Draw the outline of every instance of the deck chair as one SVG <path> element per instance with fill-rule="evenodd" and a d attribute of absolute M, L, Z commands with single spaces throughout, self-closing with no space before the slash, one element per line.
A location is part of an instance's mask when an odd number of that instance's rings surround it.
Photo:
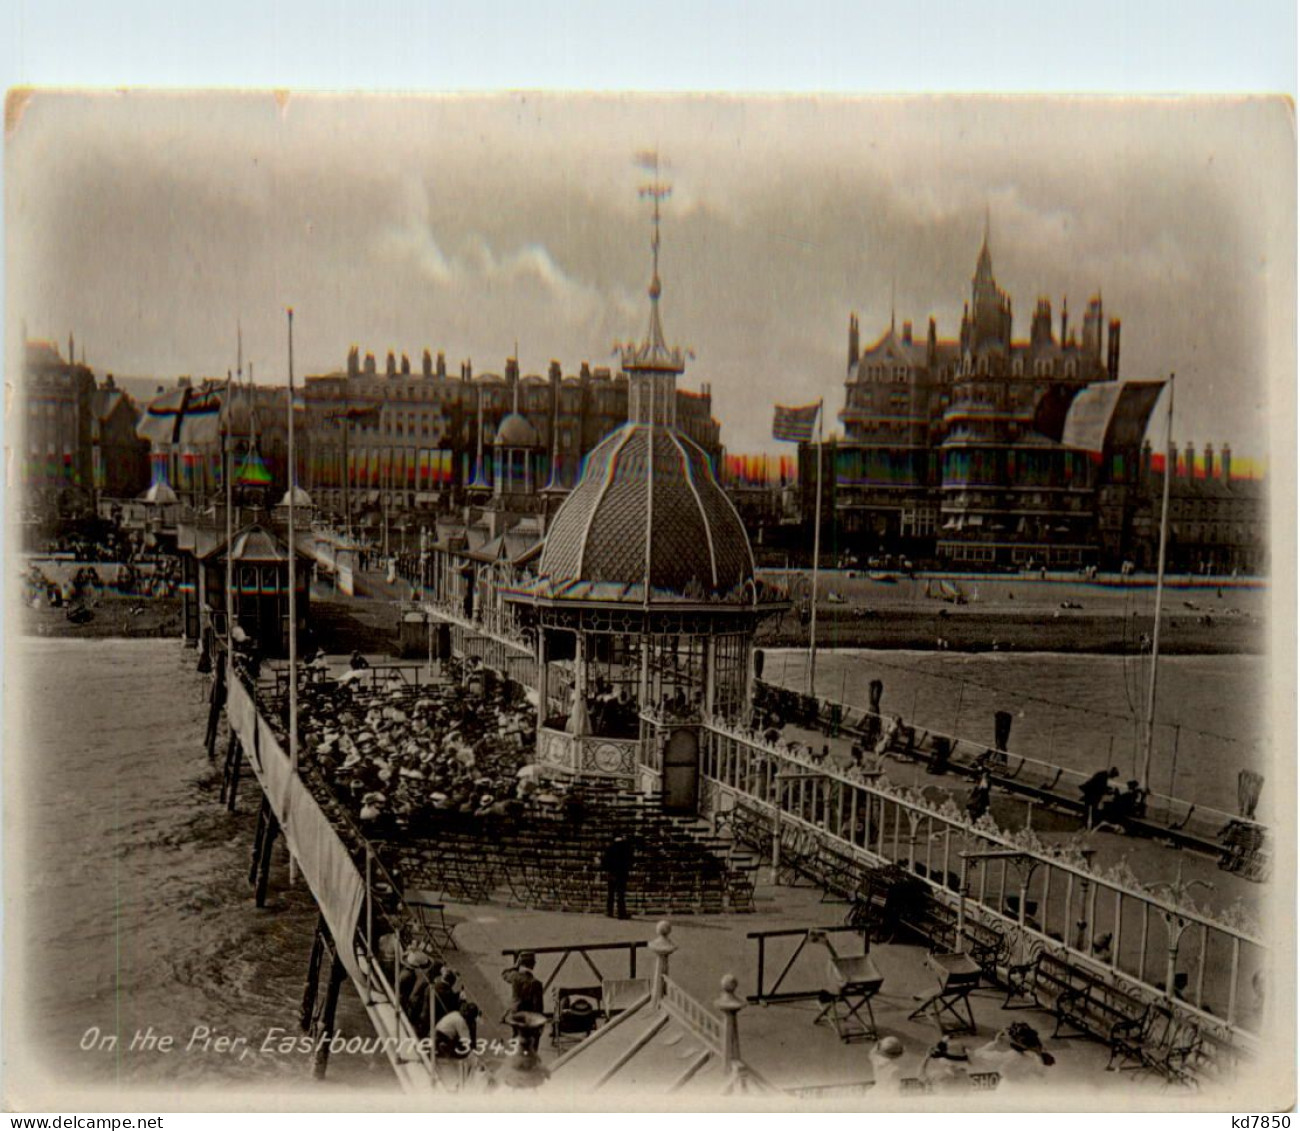
<path fill-rule="evenodd" d="M 927 962 L 939 976 L 939 989 L 922 1000 L 909 1016 L 909 1021 L 929 1012 L 942 1034 L 961 1033 L 975 1034 L 977 1030 L 968 994 L 979 985 L 981 968 L 965 953 L 934 953 L 927 957 Z"/>
<path fill-rule="evenodd" d="M 836 953 L 827 935 L 822 930 L 809 931 L 808 942 L 825 946 L 829 953 L 827 968 L 827 986 L 817 994 L 822 1009 L 814 1020 L 814 1024 L 827 1024 L 833 1027 L 841 1041 L 846 1043 L 858 1040 L 875 1040 L 878 1036 L 871 999 L 879 992 L 884 979 L 869 954 L 854 956 L 841 956 Z"/>
<path fill-rule="evenodd" d="M 423 930 L 440 950 L 459 949 L 454 938 L 454 924 L 448 924 L 445 917 L 445 904 L 436 899 L 436 893 L 426 890 L 413 890 L 406 893 L 405 901 L 414 913 L 418 922 Z"/>

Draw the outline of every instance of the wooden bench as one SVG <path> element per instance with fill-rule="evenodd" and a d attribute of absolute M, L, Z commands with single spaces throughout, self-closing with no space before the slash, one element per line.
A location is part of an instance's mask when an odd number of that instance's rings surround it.
<path fill-rule="evenodd" d="M 1111 1053 L 1110 1068 L 1117 1060 L 1140 1059 L 1139 1049 L 1149 1040 L 1151 1009 L 1150 1004 L 1100 976 L 1045 949 L 1039 951 L 1029 962 L 1009 967 L 1004 1008 L 1015 1008 L 1010 1004 L 1013 997 L 1023 995 L 1052 1012 L 1057 1021 L 1052 1037 L 1092 1036 L 1105 1041 Z M 1073 1028 L 1075 1033 L 1062 1033 L 1062 1026 Z"/>
<path fill-rule="evenodd" d="M 1185 1016 L 1181 1016 L 1168 1006 L 1157 1004 L 1149 1007 L 1140 1028 L 1120 1035 L 1112 1047 L 1112 1063 L 1119 1057 L 1120 1068 L 1150 1071 L 1160 1075 L 1170 1082 L 1191 1083 L 1198 1073 L 1209 1074 L 1209 1064 L 1201 1057 L 1206 1045 L 1205 1035 L 1195 1021 Z"/>

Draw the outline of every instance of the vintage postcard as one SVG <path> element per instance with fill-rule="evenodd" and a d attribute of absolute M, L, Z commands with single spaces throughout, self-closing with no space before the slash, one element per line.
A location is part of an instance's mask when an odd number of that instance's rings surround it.
<path fill-rule="evenodd" d="M 1294 799 L 1295 122 L 1284 99 L 402 96 L 12 90 L 6 102 L 6 172 L 5 1099 L 8 1108 L 199 1109 L 1285 1110 L 1295 1101 Z"/>

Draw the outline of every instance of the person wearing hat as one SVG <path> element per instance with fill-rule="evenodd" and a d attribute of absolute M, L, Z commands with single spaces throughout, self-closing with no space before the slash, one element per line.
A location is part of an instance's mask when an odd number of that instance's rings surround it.
<path fill-rule="evenodd" d="M 941 1087 L 962 1083 L 966 1080 L 970 1059 L 969 1055 L 963 1047 L 950 1045 L 946 1037 L 942 1037 L 928 1051 L 918 1073 L 919 1078 L 933 1083 Z"/>
<path fill-rule="evenodd" d="M 466 1002 L 461 1009 L 452 1011 L 443 1015 L 434 1028 L 435 1056 L 440 1058 L 464 1059 L 472 1054 L 475 1043 L 475 1021 L 478 1015 L 478 1007 L 472 1002 Z"/>
<path fill-rule="evenodd" d="M 996 1035 L 994 1039 L 971 1054 L 972 1070 L 984 1072 L 998 1072 L 1004 1081 L 1010 1084 L 1042 1080 L 1047 1068 L 1055 1064 L 1055 1058 L 1043 1049 L 1040 1037 L 1036 1030 L 1024 1022 L 1016 1022 Z"/>
<path fill-rule="evenodd" d="M 462 1003 L 462 996 L 457 986 L 457 976 L 454 970 L 445 967 L 432 982 L 435 1015 L 433 1019 L 435 1023 L 448 1012 L 459 1010 Z"/>
<path fill-rule="evenodd" d="M 412 948 L 403 954 L 403 966 L 398 986 L 399 998 L 407 1015 L 410 1019 L 418 1037 L 423 1038 L 429 1036 L 429 993 L 432 982 L 441 972 L 443 964 L 434 962 L 427 953 L 418 948 Z"/>
<path fill-rule="evenodd" d="M 904 1046 L 896 1036 L 886 1036 L 875 1043 L 870 1054 L 870 1058 L 873 1070 L 874 1086 L 878 1093 L 887 1092 L 891 1093 L 900 1091 L 901 1068 Z"/>
<path fill-rule="evenodd" d="M 526 1015 L 544 1015 L 544 985 L 535 975 L 536 956 L 531 952 L 525 951 L 519 954 L 515 967 L 505 970 L 503 977 L 511 987 L 511 1003 L 503 1019 L 514 1027 L 521 1040 L 521 1049 L 531 1048 L 535 1051 L 540 1042 L 541 1028 L 521 1024 L 518 1019 Z"/>
<path fill-rule="evenodd" d="M 628 881 L 633 861 L 633 847 L 629 838 L 621 834 L 616 835 L 603 854 L 601 860 L 601 867 L 607 878 L 607 917 L 614 917 L 617 902 L 617 918 L 622 919 L 630 918 L 626 908 L 626 894 Z"/>
<path fill-rule="evenodd" d="M 1085 808 L 1088 828 L 1092 828 L 1102 802 L 1108 793 L 1114 788 L 1110 783 L 1119 777 L 1118 767 L 1111 767 L 1107 770 L 1099 770 L 1084 782 L 1079 788 Z"/>

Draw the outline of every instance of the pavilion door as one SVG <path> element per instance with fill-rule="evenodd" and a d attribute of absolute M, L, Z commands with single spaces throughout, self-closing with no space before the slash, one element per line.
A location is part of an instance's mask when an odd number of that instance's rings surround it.
<path fill-rule="evenodd" d="M 672 813 L 695 813 L 697 806 L 699 747 L 698 729 L 693 728 L 677 728 L 671 735 L 664 752 L 662 805 L 665 811 Z"/>

